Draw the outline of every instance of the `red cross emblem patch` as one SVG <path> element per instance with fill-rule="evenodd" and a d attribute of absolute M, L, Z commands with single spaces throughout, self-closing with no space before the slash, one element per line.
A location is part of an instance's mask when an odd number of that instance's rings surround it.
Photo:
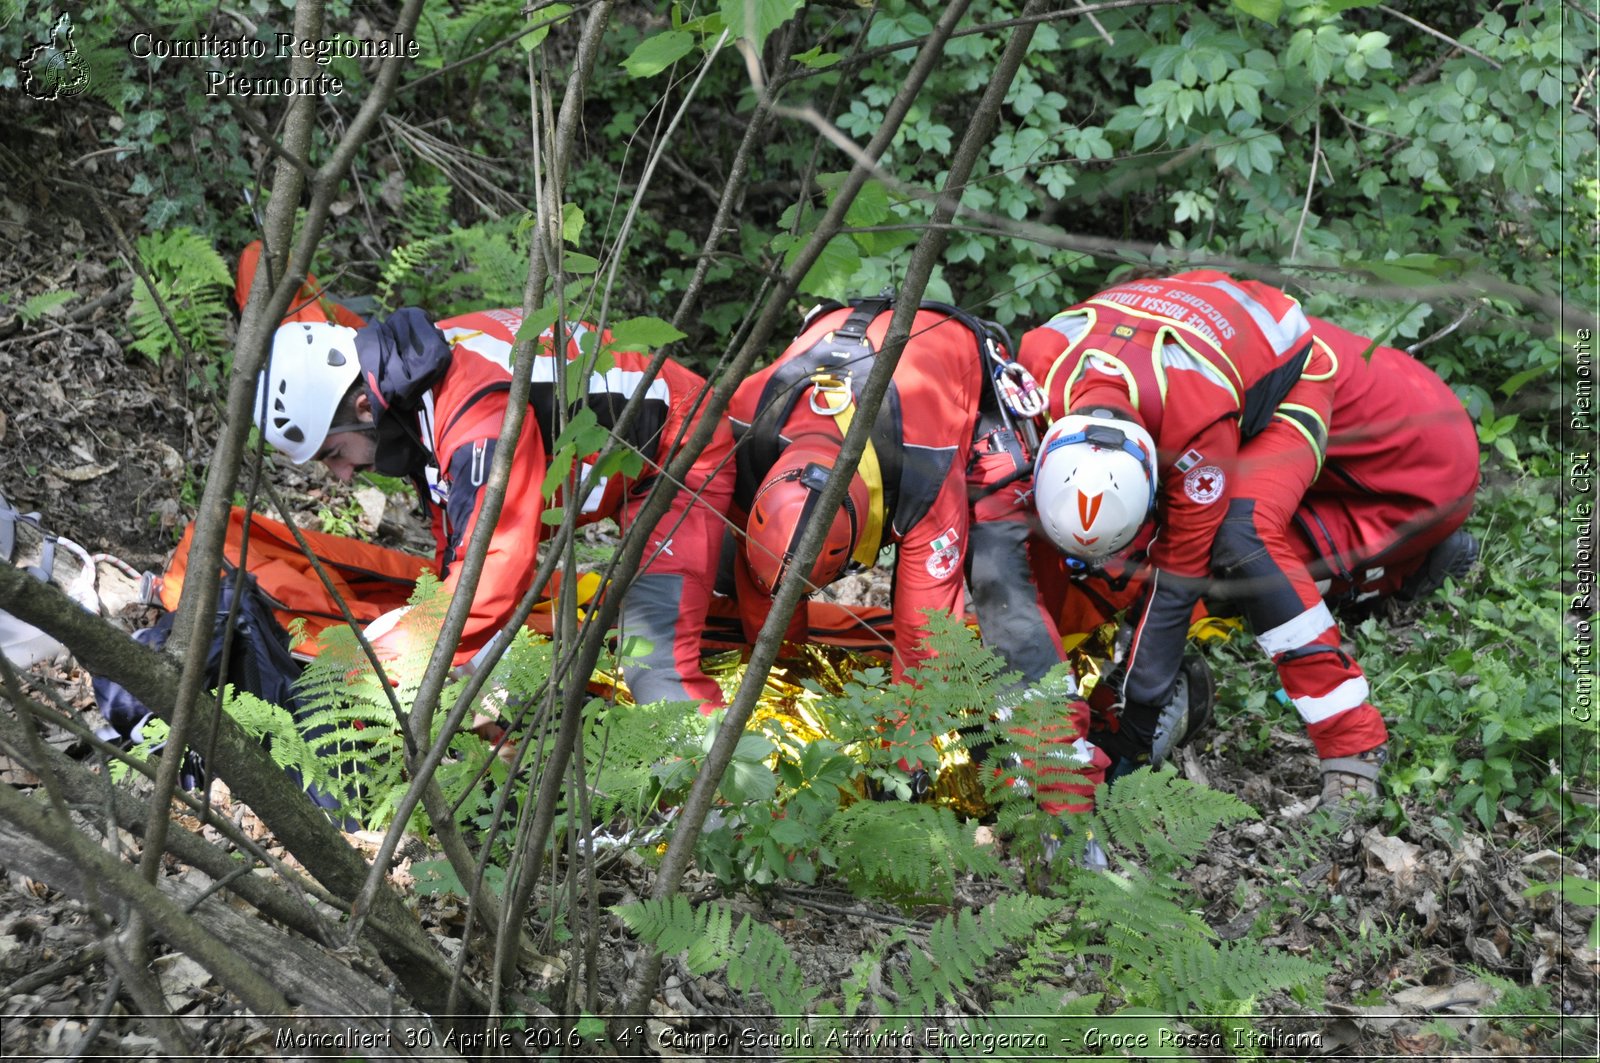
<path fill-rule="evenodd" d="M 1203 505 L 1213 503 L 1224 494 L 1225 486 L 1225 476 L 1222 470 L 1213 464 L 1191 469 L 1184 477 L 1184 492 L 1191 500 Z"/>

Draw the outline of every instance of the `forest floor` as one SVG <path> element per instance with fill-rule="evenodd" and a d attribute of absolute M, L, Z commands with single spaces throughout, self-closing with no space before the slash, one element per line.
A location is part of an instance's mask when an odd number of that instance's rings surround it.
<path fill-rule="evenodd" d="M 1186 877 L 1204 904 L 1200 914 L 1223 940 L 1255 935 L 1270 945 L 1332 964 L 1324 1003 L 1305 1008 L 1286 998 L 1258 1001 L 1260 1015 L 1316 1036 L 1302 1057 L 1549 1058 L 1579 1050 L 1592 1030 L 1599 954 L 1586 943 L 1591 912 L 1563 903 L 1554 891 L 1529 898 L 1524 891 L 1557 875 L 1558 823 L 1506 814 L 1488 832 L 1475 822 L 1452 824 L 1434 808 L 1407 803 L 1396 835 L 1369 825 L 1340 834 L 1317 830 L 1308 811 L 1318 788 L 1311 746 L 1291 714 L 1245 717 L 1222 704 L 1217 728 L 1182 758 L 1189 778 L 1240 796 L 1262 817 L 1221 833 Z M 0 193 L 0 292 L 22 295 L 69 288 L 77 297 L 37 322 L 26 323 L 0 309 L 0 374 L 12 384 L 0 393 L 0 489 L 16 507 L 41 511 L 48 529 L 143 569 L 158 570 L 194 509 L 219 415 L 203 396 L 206 367 L 152 362 L 126 349 L 127 271 L 106 228 L 86 203 L 40 185 Z M 0 891 L 0 1008 L 6 1058 L 67 1058 L 91 1024 L 99 1035 L 93 1051 L 135 1057 L 161 1055 L 158 1047 L 108 994 L 111 976 L 89 947 L 100 933 L 85 911 L 45 885 L 7 870 Z M 900 910 L 818 887 L 744 896 L 736 903 L 780 931 L 801 957 L 811 984 L 839 984 L 857 958 L 904 921 L 929 923 L 943 908 Z M 176 954 L 157 960 L 167 1001 L 197 1041 L 218 1057 L 272 1056 L 273 1046 L 196 964 Z M 684 1031 L 740 1033 L 738 996 L 718 979 L 694 976 L 679 967 L 655 1002 L 658 1022 Z M 278 482 L 315 527 L 319 511 L 347 515 L 352 527 L 418 545 L 392 510 L 384 522 L 321 474 L 293 469 Z M 35 681 L 98 724 L 86 673 L 69 666 L 36 668 Z M 599 896 L 602 906 L 646 895 L 650 860 L 635 856 L 611 863 Z M 460 938 L 464 916 L 447 894 L 421 900 L 422 916 L 440 939 Z M 638 948 L 614 925 L 608 942 L 621 951 Z M 1063 994 L 1079 991 L 1069 969 L 1059 977 Z M 1600 871 L 1567 863 L 1565 873 L 1592 878 Z M 963 1010 L 980 1015 L 986 1001 L 974 997 Z M 716 884 L 700 878 L 694 888 L 712 894 Z M 33 782 L 11 771 L 8 785 Z M 1565 1030 L 1562 1016 L 1586 1017 Z"/>

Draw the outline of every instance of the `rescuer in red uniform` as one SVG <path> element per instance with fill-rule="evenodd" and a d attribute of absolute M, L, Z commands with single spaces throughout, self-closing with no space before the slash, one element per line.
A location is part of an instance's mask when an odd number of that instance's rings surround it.
<path fill-rule="evenodd" d="M 1212 271 L 1195 271 L 1170 278 L 1120 283 L 1026 334 L 1018 359 L 1044 382 L 1055 423 L 1042 441 L 1036 469 L 1037 506 L 1044 530 L 1080 570 L 1116 566 L 1132 543 L 1149 570 L 1134 608 L 1126 657 L 1107 685 L 1115 705 L 1114 733 L 1094 732 L 1097 741 L 1123 756 L 1164 758 L 1190 731 L 1186 699 L 1174 698 L 1189 619 L 1201 595 L 1241 607 L 1302 718 L 1322 760 L 1324 806 L 1336 806 L 1352 792 L 1374 797 L 1387 734 L 1361 669 L 1341 650 L 1338 627 L 1322 596 L 1421 595 L 1470 567 L 1477 545 L 1461 528 L 1477 484 L 1477 447 L 1472 425 L 1449 387 L 1412 358 L 1306 316 L 1287 293 Z"/>
<path fill-rule="evenodd" d="M 258 384 L 256 418 L 268 441 L 298 463 L 319 459 L 341 480 L 367 470 L 411 478 L 431 508 L 441 579 L 451 593 L 482 505 L 482 494 L 507 409 L 512 347 L 523 318 L 519 309 L 482 311 L 434 323 L 422 310 L 406 309 L 360 330 L 321 322 L 287 323 L 276 332 L 270 364 Z M 624 663 L 625 677 L 637 701 L 695 700 L 708 712 L 723 703 L 719 687 L 700 670 L 699 645 L 733 486 L 729 431 L 724 423 L 696 464 L 647 546 L 643 570 L 629 589 L 621 610 L 620 630 L 651 643 L 642 657 Z M 516 445 L 508 488 L 455 661 L 467 664 L 508 621 L 536 570 L 543 482 L 567 363 L 579 357 L 579 344 L 591 326 L 572 326 L 563 358 L 558 358 L 548 329 L 534 358 L 530 411 L 534 419 Z M 702 377 L 669 360 L 645 391 L 644 404 L 625 439 L 645 461 L 639 477 L 610 476 L 579 502 L 584 523 L 612 516 L 626 529 L 695 413 L 695 401 L 706 387 Z M 590 373 L 582 401 L 608 429 L 643 382 L 647 355 L 615 350 L 610 369 Z"/>
<path fill-rule="evenodd" d="M 831 515 L 825 547 L 806 579 L 813 589 L 828 585 L 852 567 L 872 567 L 883 546 L 896 546 L 892 600 L 895 679 L 927 659 L 925 611 L 964 615 L 968 582 L 982 637 L 1009 665 L 1035 681 L 1063 658 L 1060 638 L 1029 576 L 1031 460 L 994 376 L 1007 377 L 1010 358 L 997 327 L 942 304 L 920 307 L 841 511 Z M 746 534 L 736 565 L 739 604 L 748 630 L 759 628 L 808 524 L 856 408 L 855 399 L 891 324 L 892 302 L 882 298 L 815 312 L 780 358 L 740 386 L 728 407 L 736 441 L 738 511 L 747 515 Z M 1040 786 L 1046 810 L 1081 809 L 1111 761 L 1083 738 L 1087 715 L 1054 753 L 1064 781 Z M 803 607 L 791 631 L 804 631 Z"/>

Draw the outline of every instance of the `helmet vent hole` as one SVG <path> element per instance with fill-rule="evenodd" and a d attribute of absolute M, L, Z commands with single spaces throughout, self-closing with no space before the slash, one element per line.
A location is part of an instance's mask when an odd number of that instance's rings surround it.
<path fill-rule="evenodd" d="M 329 350 L 327 357 L 327 364 L 332 367 L 340 367 L 346 364 L 346 358 L 342 353 L 336 350 Z"/>
<path fill-rule="evenodd" d="M 292 425 L 283 430 L 284 437 L 291 442 L 296 443 L 300 443 L 305 441 L 305 437 L 303 433 L 297 426 Z"/>

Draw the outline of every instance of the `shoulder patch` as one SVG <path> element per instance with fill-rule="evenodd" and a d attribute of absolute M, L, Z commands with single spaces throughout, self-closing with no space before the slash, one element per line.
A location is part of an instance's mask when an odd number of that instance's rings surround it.
<path fill-rule="evenodd" d="M 1184 477 L 1184 488 L 1186 495 L 1195 502 L 1204 505 L 1213 503 L 1224 494 L 1226 482 L 1224 472 L 1218 467 L 1211 464 L 1191 469 Z"/>

